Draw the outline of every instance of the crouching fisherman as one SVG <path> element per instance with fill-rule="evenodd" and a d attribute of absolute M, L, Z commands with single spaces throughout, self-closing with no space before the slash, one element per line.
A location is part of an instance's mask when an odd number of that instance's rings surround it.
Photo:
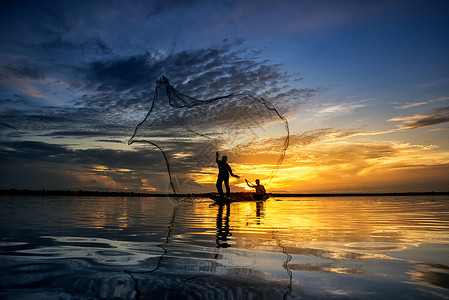
<path fill-rule="evenodd" d="M 255 188 L 255 193 L 251 195 L 253 200 L 263 200 L 267 198 L 268 196 L 266 193 L 265 187 L 264 186 L 260 184 L 260 180 L 258 179 L 255 180 L 256 184 L 257 185 L 255 185 L 251 183 L 247 180 L 245 179 L 246 182 L 249 187 L 254 188 Z"/>

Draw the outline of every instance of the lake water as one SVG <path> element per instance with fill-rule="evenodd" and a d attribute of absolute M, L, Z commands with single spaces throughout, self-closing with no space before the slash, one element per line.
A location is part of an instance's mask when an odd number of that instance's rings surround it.
<path fill-rule="evenodd" d="M 0 204 L 0 298 L 11 299 L 319 299 L 449 299 L 449 196 L 380 197 L 323 197 L 270 199 L 262 203 L 234 203 L 222 206 L 215 205 L 207 198 L 185 199 L 155 198 L 1 196 Z"/>

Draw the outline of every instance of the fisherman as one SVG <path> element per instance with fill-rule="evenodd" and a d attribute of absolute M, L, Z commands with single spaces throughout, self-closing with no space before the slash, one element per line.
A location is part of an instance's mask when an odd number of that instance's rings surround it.
<path fill-rule="evenodd" d="M 226 196 L 229 197 L 230 195 L 229 178 L 229 174 L 234 177 L 239 178 L 241 178 L 237 175 L 233 174 L 230 166 L 228 165 L 227 160 L 227 156 L 222 156 L 221 160 L 217 159 L 219 158 L 219 154 L 220 153 L 216 152 L 216 162 L 218 166 L 219 172 L 216 184 L 217 190 L 221 198 L 222 197 L 223 199 L 223 194 L 222 183 L 224 182 L 226 190 Z"/>
<path fill-rule="evenodd" d="M 255 188 L 255 194 L 251 195 L 253 200 L 263 200 L 263 199 L 266 195 L 266 191 L 264 186 L 260 184 L 260 180 L 258 179 L 255 180 L 256 184 L 257 185 L 255 185 L 251 183 L 247 180 L 245 179 L 246 182 L 249 187 Z"/>

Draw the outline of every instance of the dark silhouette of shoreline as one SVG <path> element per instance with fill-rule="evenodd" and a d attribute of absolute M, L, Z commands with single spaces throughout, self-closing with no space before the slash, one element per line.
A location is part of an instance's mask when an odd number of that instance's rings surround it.
<path fill-rule="evenodd" d="M 77 191 L 67 190 L 44 190 L 46 189 L 39 190 L 17 189 L 0 189 L 0 195 L 8 195 L 12 196 L 16 195 L 45 196 L 88 196 L 111 197 L 209 197 L 210 195 L 216 193 L 186 193 L 182 194 L 164 193 L 129 192 L 99 191 L 85 191 L 81 190 Z M 273 197 L 330 197 L 353 196 L 427 196 L 425 195 L 432 196 L 449 195 L 449 191 L 443 192 L 430 192 L 398 192 L 376 193 L 270 193 L 269 195 Z"/>

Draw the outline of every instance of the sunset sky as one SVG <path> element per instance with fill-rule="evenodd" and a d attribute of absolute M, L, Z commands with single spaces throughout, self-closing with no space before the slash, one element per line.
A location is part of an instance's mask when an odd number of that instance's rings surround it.
<path fill-rule="evenodd" d="M 165 149 L 179 192 L 214 192 L 216 178 L 215 151 L 228 156 L 231 167 L 242 179 L 232 179 L 233 191 L 243 190 L 245 180 L 260 178 L 268 191 L 309 193 L 324 192 L 370 192 L 449 191 L 449 1 L 168 1 L 0 1 L 0 188 L 54 189 L 168 192 L 170 188 L 164 160 L 160 150 L 148 144 L 127 144 L 137 124 L 143 120 L 151 106 L 156 81 L 164 74 L 178 91 L 201 100 L 243 91 L 263 97 L 289 121 L 290 142 L 281 165 L 276 164 L 282 155 L 286 131 L 281 119 L 258 102 L 239 97 L 190 108 L 177 109 L 169 106 L 164 94 L 159 95 L 155 109 L 137 135 L 154 142 Z"/>

